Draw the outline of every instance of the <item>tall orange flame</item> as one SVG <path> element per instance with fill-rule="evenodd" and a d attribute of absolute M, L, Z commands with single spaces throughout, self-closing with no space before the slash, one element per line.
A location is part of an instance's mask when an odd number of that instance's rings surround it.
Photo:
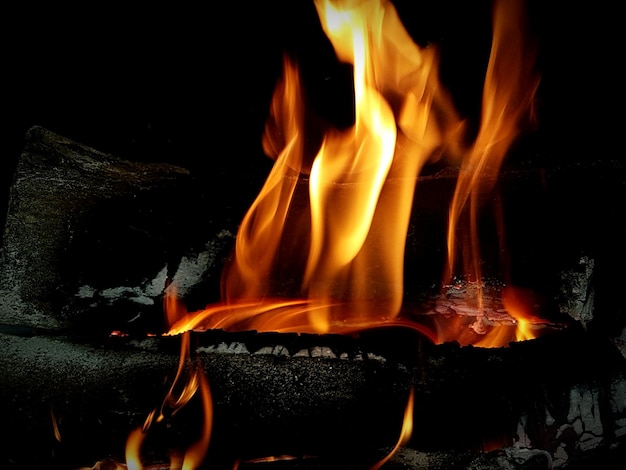
<path fill-rule="evenodd" d="M 347 130 L 332 130 L 327 133 L 310 167 L 303 159 L 303 96 L 296 65 L 285 57 L 283 79 L 276 87 L 263 148 L 277 159 L 264 186 L 243 220 L 237 238 L 233 263 L 225 268 L 222 283 L 223 298 L 230 307 L 244 305 L 246 312 L 228 307 L 231 318 L 261 314 L 267 310 L 267 299 L 284 294 L 285 277 L 302 279 L 297 294 L 307 305 L 306 319 L 299 311 L 295 316 L 300 331 L 329 332 L 350 323 L 362 326 L 396 318 L 402 304 L 404 248 L 416 179 L 423 165 L 443 147 L 460 127 L 460 121 L 436 77 L 436 54 L 434 48 L 422 51 L 410 40 L 391 2 L 370 2 L 338 4 L 320 1 L 315 3 L 324 28 L 334 47 L 338 58 L 354 66 L 355 124 Z M 308 185 L 308 205 L 303 212 L 309 214 L 310 220 L 290 224 L 289 217 L 302 217 L 293 213 L 294 197 L 299 186 Z M 225 327 L 222 307 L 211 312 L 203 312 L 204 328 Z M 273 318 L 273 327 L 264 323 L 263 328 L 283 329 L 295 322 L 293 312 Z M 248 327 L 260 329 L 253 321 Z M 174 331 L 184 330 L 180 323 Z"/>
<path fill-rule="evenodd" d="M 285 55 L 283 77 L 276 86 L 262 146 L 275 162 L 260 192 L 241 222 L 232 260 L 224 269 L 222 279 L 222 302 L 181 317 L 168 333 L 175 334 L 191 329 L 248 329 L 323 333 L 342 332 L 382 325 L 411 324 L 402 315 L 405 245 L 417 180 L 424 166 L 446 154 L 464 157 L 450 209 L 448 237 L 448 269 L 444 282 L 449 282 L 457 265 L 457 233 L 467 234 L 463 274 L 480 283 L 480 254 L 477 221 L 481 203 L 493 188 L 500 166 L 531 108 L 538 81 L 532 71 L 534 52 L 523 42 L 523 9 L 521 0 L 495 2 L 493 12 L 494 38 L 484 86 L 481 122 L 475 141 L 466 152 L 464 126 L 437 75 L 438 60 L 436 47 L 419 48 L 407 33 L 392 3 L 384 0 L 314 0 L 321 25 L 333 47 L 338 60 L 352 65 L 354 89 L 354 124 L 346 129 L 327 129 L 312 161 L 305 153 L 308 129 L 305 125 L 305 98 L 296 63 Z M 483 309 L 479 289 L 478 308 Z"/>
<path fill-rule="evenodd" d="M 510 147 L 518 136 L 523 121 L 532 117 L 534 97 L 540 80 L 533 70 L 535 50 L 523 42 L 525 15 L 522 0 L 494 2 L 493 19 L 494 30 L 493 44 L 488 66 L 483 93 L 481 122 L 476 140 L 463 161 L 450 209 L 450 218 L 448 232 L 449 275 L 453 273 L 457 254 L 456 239 L 461 217 L 465 214 L 470 242 L 463 245 L 467 250 L 465 271 L 474 281 L 482 278 L 479 264 L 481 259 L 477 224 L 480 207 L 496 183 L 499 170 Z"/>

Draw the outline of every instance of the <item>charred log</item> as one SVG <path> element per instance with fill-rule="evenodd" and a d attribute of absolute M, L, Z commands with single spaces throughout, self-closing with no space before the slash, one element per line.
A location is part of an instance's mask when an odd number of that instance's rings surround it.
<path fill-rule="evenodd" d="M 409 389 L 415 392 L 414 429 L 404 453 L 446 457 L 450 468 L 496 469 L 497 454 L 491 454 L 491 462 L 484 452 L 500 449 L 529 449 L 548 456 L 554 468 L 569 468 L 578 462 L 623 455 L 626 432 L 626 368 L 624 359 L 610 342 L 589 339 L 586 332 L 570 330 L 503 348 L 485 349 L 448 344 L 436 345 L 405 331 L 382 330 L 353 337 L 228 333 L 215 330 L 191 335 L 194 355 L 209 379 L 214 407 L 214 424 L 208 468 L 274 456 L 294 455 L 301 468 L 330 462 L 349 468 L 365 468 L 388 453 L 398 437 Z M 152 409 L 159 408 L 176 372 L 180 346 L 178 336 L 141 339 L 111 338 L 105 343 L 76 343 L 65 337 L 4 330 L 0 371 L 5 379 L 0 387 L 3 402 L 11 405 L 3 413 L 12 426 L 3 456 L 17 468 L 39 465 L 69 468 L 110 456 L 122 460 L 127 434 L 142 424 Z M 154 426 L 145 445 L 147 461 L 164 461 L 167 446 L 184 448 L 196 439 L 204 416 L 194 400 L 179 413 L 169 416 L 166 426 Z M 428 465 L 407 468 L 438 469 L 434 460 Z M 54 438 L 53 423 L 57 423 L 61 441 Z M 401 468 L 398 458 L 387 463 L 392 468 Z M 287 461 L 271 468 L 289 468 Z M 28 452 L 35 445 L 37 453 Z"/>

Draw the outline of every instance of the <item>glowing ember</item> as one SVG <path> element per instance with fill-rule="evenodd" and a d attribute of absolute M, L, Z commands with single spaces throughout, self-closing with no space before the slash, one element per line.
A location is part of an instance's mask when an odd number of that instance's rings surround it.
<path fill-rule="evenodd" d="M 338 60 L 353 65 L 355 123 L 347 129 L 328 129 L 313 161 L 308 161 L 304 152 L 307 130 L 304 124 L 305 104 L 297 64 L 285 57 L 283 77 L 276 87 L 263 141 L 265 152 L 276 160 L 266 182 L 241 223 L 232 260 L 223 270 L 221 302 L 189 314 L 178 304 L 169 306 L 168 319 L 179 318 L 168 334 L 208 329 L 342 333 L 390 324 L 418 329 L 433 340 L 460 340 L 449 332 L 441 335 L 444 323 L 428 328 L 403 312 L 405 242 L 416 184 L 423 166 L 445 156 L 462 164 L 450 209 L 448 240 L 449 261 L 443 285 L 449 285 L 461 258 L 463 274 L 482 286 L 477 220 L 480 206 L 493 189 L 501 163 L 525 120 L 529 120 L 538 79 L 533 73 L 533 53 L 524 44 L 522 2 L 495 2 L 493 13 L 493 46 L 485 80 L 481 121 L 474 143 L 468 146 L 463 124 L 437 77 L 437 50 L 432 46 L 421 50 L 406 32 L 392 3 L 385 1 L 315 1 L 322 26 L 336 52 Z M 474 290 L 478 318 L 470 325 L 477 336 L 468 343 L 505 347 L 509 340 L 533 338 L 530 322 L 518 303 L 508 314 L 525 332 L 512 336 L 482 326 L 486 310 L 481 288 Z M 293 211 L 294 199 L 304 184 L 308 189 L 308 203 L 303 210 Z M 484 337 L 490 330 L 501 339 L 494 340 Z"/>

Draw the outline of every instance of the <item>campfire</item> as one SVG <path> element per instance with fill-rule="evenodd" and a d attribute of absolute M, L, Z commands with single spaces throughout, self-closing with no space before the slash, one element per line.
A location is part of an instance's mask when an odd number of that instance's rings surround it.
<path fill-rule="evenodd" d="M 412 38 L 392 2 L 314 0 L 320 26 L 339 63 L 350 71 L 350 118 L 340 123 L 316 113 L 296 56 L 285 53 L 262 138 L 262 146 L 273 165 L 249 204 L 246 190 L 225 202 L 220 187 L 176 165 L 125 161 L 39 127 L 30 129 L 12 188 L 2 254 L 2 334 L 7 345 L 0 368 L 9 379 L 1 390 L 17 432 L 4 453 L 12 469 L 30 465 L 72 469 L 323 468 L 383 469 L 403 468 L 430 469 L 581 468 L 590 462 L 607 467 L 623 457 L 626 432 L 626 354 L 624 333 L 593 335 L 597 274 L 594 256 L 577 248 L 558 253 L 534 225 L 540 220 L 546 233 L 560 224 L 546 208 L 558 203 L 561 191 L 575 186 L 589 169 L 548 172 L 505 165 L 519 138 L 536 130 L 536 96 L 542 80 L 536 63 L 537 45 L 528 31 L 523 1 L 493 1 L 491 50 L 484 74 L 480 112 L 476 123 L 461 114 L 439 76 L 439 51 L 435 44 L 421 48 Z M 195 227 L 189 227 L 182 200 L 195 200 L 209 215 Z"/>

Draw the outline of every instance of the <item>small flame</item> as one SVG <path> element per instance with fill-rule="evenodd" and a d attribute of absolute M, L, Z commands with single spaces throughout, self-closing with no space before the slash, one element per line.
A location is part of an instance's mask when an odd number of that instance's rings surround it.
<path fill-rule="evenodd" d="M 264 457 L 260 457 L 246 460 L 242 462 L 238 460 L 234 463 L 232 470 L 238 470 L 241 463 L 252 464 L 272 462 L 285 461 L 291 461 L 296 460 L 314 458 L 310 456 L 299 457 L 295 456 L 286 454 L 284 455 L 270 456 Z"/>
<path fill-rule="evenodd" d="M 522 341 L 534 338 L 536 334 L 533 330 L 538 326 L 547 322 L 540 318 L 536 312 L 540 309 L 541 302 L 532 291 L 518 287 L 509 286 L 503 290 L 502 295 L 503 303 L 506 309 L 516 320 L 518 325 L 516 331 L 515 341 Z"/>
<path fill-rule="evenodd" d="M 125 456 L 126 464 L 128 470 L 142 470 L 143 466 L 141 462 L 140 451 L 146 436 L 143 427 L 138 427 L 129 433 L 127 440 Z"/>
<path fill-rule="evenodd" d="M 202 404 L 204 416 L 202 433 L 200 438 L 192 445 L 186 451 L 182 466 L 182 470 L 193 470 L 199 467 L 205 456 L 208 449 L 211 436 L 213 408 L 209 383 L 206 377 L 202 372 L 198 374 L 200 385 Z"/>
<path fill-rule="evenodd" d="M 153 410 L 149 413 L 143 425 L 131 431 L 127 439 L 125 456 L 126 466 L 127 470 L 142 470 L 141 449 L 152 425 L 164 421 L 166 415 L 172 416 L 189 403 L 199 390 L 204 418 L 200 438 L 189 446 L 182 457 L 174 452 L 170 455 L 170 468 L 178 468 L 182 470 L 192 470 L 199 468 L 208 450 L 212 431 L 213 415 L 213 405 L 209 383 L 201 364 L 194 366 L 185 378 L 185 372 L 187 372 L 190 359 L 190 348 L 189 331 L 181 335 L 181 350 L 177 372 L 159 411 Z M 178 302 L 174 299 L 167 297 L 175 294 L 172 289 L 166 296 L 165 308 L 178 308 Z M 176 312 L 166 312 L 171 319 L 176 316 Z"/>
<path fill-rule="evenodd" d="M 51 418 L 53 427 L 53 431 L 55 439 L 59 442 L 63 441 L 62 440 L 61 434 L 59 429 L 58 422 L 56 416 L 52 407 L 51 408 Z"/>
<path fill-rule="evenodd" d="M 407 443 L 411 438 L 413 427 L 414 393 L 414 389 L 411 389 L 405 409 L 402 427 L 398 441 L 390 453 L 383 459 L 371 467 L 371 470 L 378 470 L 397 452 L 399 448 Z"/>

